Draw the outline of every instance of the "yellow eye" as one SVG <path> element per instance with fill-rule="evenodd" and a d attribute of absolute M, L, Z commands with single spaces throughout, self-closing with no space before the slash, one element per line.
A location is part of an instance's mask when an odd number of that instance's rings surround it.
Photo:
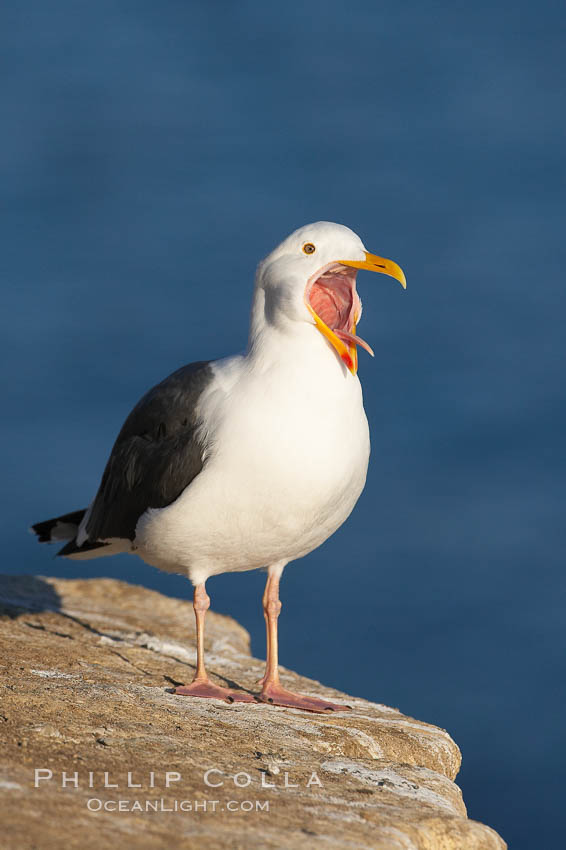
<path fill-rule="evenodd" d="M 309 242 L 308 242 L 304 244 L 302 249 L 305 254 L 312 254 L 314 253 L 316 249 L 314 244 Z"/>

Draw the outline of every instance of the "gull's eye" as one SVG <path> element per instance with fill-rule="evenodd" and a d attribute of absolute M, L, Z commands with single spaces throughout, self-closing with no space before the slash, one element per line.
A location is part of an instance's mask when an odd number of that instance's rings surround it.
<path fill-rule="evenodd" d="M 309 242 L 308 242 L 304 244 L 302 249 L 305 254 L 312 254 L 314 253 L 316 249 L 314 244 Z"/>

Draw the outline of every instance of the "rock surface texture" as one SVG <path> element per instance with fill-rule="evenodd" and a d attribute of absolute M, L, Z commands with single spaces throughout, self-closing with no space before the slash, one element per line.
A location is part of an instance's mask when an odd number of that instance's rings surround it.
<path fill-rule="evenodd" d="M 1 706 L 0 805 L 3 848 L 33 850 L 125 847 L 140 850 L 147 848 L 379 848 L 383 850 L 498 850 L 507 846 L 492 829 L 468 819 L 460 790 L 453 782 L 460 765 L 460 750 L 444 730 L 407 717 L 392 708 L 345 695 L 288 671 L 281 672 L 284 686 L 351 705 L 354 710 L 326 716 L 260 704 L 230 704 L 173 695 L 168 689 L 191 680 L 195 663 L 193 612 L 191 604 L 110 579 L 64 581 L 25 576 L 0 578 Z M 231 619 L 211 612 L 207 618 L 207 663 L 215 681 L 255 692 L 264 664 L 250 655 L 248 632 Z"/>

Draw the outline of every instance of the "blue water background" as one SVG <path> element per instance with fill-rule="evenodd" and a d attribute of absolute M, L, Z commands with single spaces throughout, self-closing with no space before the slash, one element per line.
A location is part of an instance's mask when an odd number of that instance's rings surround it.
<path fill-rule="evenodd" d="M 399 261 L 408 277 L 407 293 L 389 279 L 361 274 L 358 285 L 364 301 L 363 334 L 376 350 L 374 362 L 362 352 L 360 371 L 374 448 L 366 490 L 349 522 L 317 552 L 285 570 L 281 662 L 308 675 L 447 728 L 463 749 L 462 786 L 470 815 L 495 827 L 515 848 L 552 847 L 563 837 L 565 594 L 565 435 L 564 36 L 566 13 L 561 3 L 359 2 L 259 3 L 32 0 L 4 6 L 0 42 L 3 129 L 0 136 L 2 328 L 3 571 L 64 576 L 113 576 L 188 598 L 190 585 L 125 556 L 80 565 L 52 560 L 24 531 L 30 522 L 83 506 L 92 498 L 114 437 L 130 407 L 147 388 L 186 361 L 223 356 L 245 346 L 254 266 L 282 237 L 301 224 L 320 219 L 339 220 L 359 232 L 369 249 Z M 213 607 L 236 617 L 250 630 L 256 654 L 265 652 L 260 601 L 264 576 L 258 572 L 210 580 Z"/>

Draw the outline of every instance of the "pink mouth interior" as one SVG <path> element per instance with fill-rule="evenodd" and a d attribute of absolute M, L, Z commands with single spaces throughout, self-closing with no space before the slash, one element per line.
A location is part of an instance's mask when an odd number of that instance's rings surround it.
<path fill-rule="evenodd" d="M 373 356 L 373 351 L 367 343 L 353 332 L 355 321 L 355 316 L 360 314 L 360 300 L 356 290 L 356 270 L 339 264 L 334 264 L 314 280 L 306 294 L 311 307 L 322 321 L 341 339 L 350 344 L 357 344 L 361 346 Z"/>

